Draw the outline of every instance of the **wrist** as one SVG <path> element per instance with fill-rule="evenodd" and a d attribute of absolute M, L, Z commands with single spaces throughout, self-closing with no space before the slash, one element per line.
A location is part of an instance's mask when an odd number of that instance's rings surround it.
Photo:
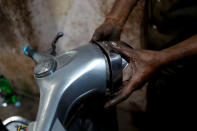
<path fill-rule="evenodd" d="M 171 55 L 172 57 L 171 53 L 164 50 L 163 50 L 159 51 L 160 56 L 159 54 L 159 60 L 161 64 L 161 65 L 165 65 L 169 64 L 172 60 L 170 59 L 172 59 Z"/>
<path fill-rule="evenodd" d="M 107 16 L 104 21 L 104 23 L 112 22 L 116 25 L 122 28 L 123 28 L 124 24 L 122 21 L 121 23 L 119 19 L 115 17 Z"/>

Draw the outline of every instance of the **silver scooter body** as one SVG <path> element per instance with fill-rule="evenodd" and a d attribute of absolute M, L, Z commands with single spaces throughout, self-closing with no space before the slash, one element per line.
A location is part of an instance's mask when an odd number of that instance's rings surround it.
<path fill-rule="evenodd" d="M 104 93 L 106 89 L 107 85 L 107 77 L 108 67 L 107 62 L 105 56 L 99 47 L 93 44 L 89 44 L 80 48 L 70 51 L 62 55 L 53 58 L 57 65 L 55 71 L 50 71 L 49 75 L 39 77 L 35 75 L 35 79 L 38 86 L 40 90 L 40 102 L 37 117 L 35 122 L 31 123 L 28 130 L 31 131 L 47 131 L 54 130 L 63 131 L 67 130 L 64 127 L 68 119 L 69 112 L 74 104 L 79 103 L 82 98 L 87 97 L 91 94 L 96 93 Z"/>

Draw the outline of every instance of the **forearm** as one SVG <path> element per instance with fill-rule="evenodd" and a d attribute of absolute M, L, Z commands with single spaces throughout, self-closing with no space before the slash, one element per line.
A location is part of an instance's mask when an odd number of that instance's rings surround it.
<path fill-rule="evenodd" d="M 194 36 L 188 39 L 173 46 L 162 50 L 160 51 L 161 55 L 161 59 L 160 59 L 164 65 L 169 64 L 174 61 L 180 60 L 184 58 L 197 55 L 197 35 L 194 35 Z"/>
<path fill-rule="evenodd" d="M 138 0 L 116 0 L 113 6 L 111 11 L 110 12 L 107 16 L 109 18 L 111 18 L 117 20 L 120 25 L 123 26 L 125 23 L 130 13 L 135 6 Z"/>

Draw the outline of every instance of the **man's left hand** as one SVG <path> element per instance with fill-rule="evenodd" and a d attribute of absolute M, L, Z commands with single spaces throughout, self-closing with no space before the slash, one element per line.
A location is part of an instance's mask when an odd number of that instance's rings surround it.
<path fill-rule="evenodd" d="M 138 89 L 144 85 L 156 72 L 158 68 L 162 65 L 161 58 L 159 51 L 141 50 L 137 50 L 126 47 L 123 43 L 119 42 L 112 42 L 110 46 L 112 47 L 115 52 L 119 53 L 130 62 L 132 71 L 132 76 L 128 81 L 124 82 L 123 86 L 119 91 L 112 95 L 115 96 L 109 101 L 105 104 L 105 108 L 107 108 L 113 105 L 115 105 L 123 101 L 129 97 L 132 93 L 134 90 Z"/>

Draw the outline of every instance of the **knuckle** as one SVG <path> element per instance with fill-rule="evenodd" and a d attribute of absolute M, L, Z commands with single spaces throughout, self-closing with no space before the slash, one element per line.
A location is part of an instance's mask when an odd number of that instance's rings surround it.
<path fill-rule="evenodd" d="M 123 91 L 121 94 L 121 98 L 123 101 L 127 99 L 129 97 L 130 93 L 126 91 Z"/>
<path fill-rule="evenodd" d="M 125 50 L 124 51 L 125 55 L 129 57 L 130 57 L 130 53 L 127 49 Z"/>
<path fill-rule="evenodd" d="M 125 95 L 122 97 L 122 101 L 125 101 L 128 97 L 129 96 Z"/>
<path fill-rule="evenodd" d="M 124 96 L 128 96 L 127 97 L 131 94 L 131 89 L 128 87 L 124 89 L 123 92 Z"/>

